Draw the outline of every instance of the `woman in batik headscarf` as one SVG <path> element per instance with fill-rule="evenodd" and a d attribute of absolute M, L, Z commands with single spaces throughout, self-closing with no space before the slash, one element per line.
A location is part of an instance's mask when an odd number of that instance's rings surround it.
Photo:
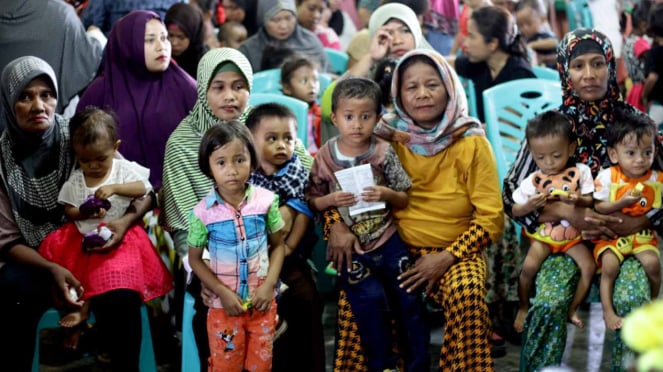
<path fill-rule="evenodd" d="M 610 166 L 606 143 L 606 129 L 612 122 L 616 109 L 636 110 L 622 100 L 616 78 L 615 56 L 609 39 L 603 34 L 595 30 L 579 29 L 567 34 L 558 47 L 558 69 L 561 77 L 563 101 L 560 111 L 570 117 L 578 139 L 576 161 L 588 165 L 595 177 L 599 170 Z M 520 370 L 537 370 L 545 366 L 561 365 L 565 345 L 567 312 L 579 277 L 579 270 L 567 255 L 552 255 L 543 263 L 536 280 L 536 296 L 532 299 L 525 323 Z M 652 210 L 647 216 L 631 217 L 618 213 L 609 216 L 598 214 L 590 208 L 582 208 L 563 203 L 548 203 L 544 209 L 515 219 L 526 228 L 532 230 L 542 222 L 565 219 L 582 231 L 585 239 L 590 240 L 629 235 L 648 227 L 659 230 L 663 221 L 663 210 Z M 631 257 L 624 261 L 614 286 L 613 303 L 617 313 L 621 318 L 633 309 L 650 300 L 650 292 L 647 277 L 637 260 Z M 526 175 L 534 171 L 536 166 L 525 142 L 518 155 L 514 165 L 505 179 L 503 197 L 506 213 L 511 214 L 513 191 Z M 622 370 L 625 347 L 618 331 L 613 345 L 612 364 L 616 370 Z M 657 142 L 657 153 L 654 167 L 660 170 L 663 163 L 663 150 Z"/>
<path fill-rule="evenodd" d="M 487 305 L 485 300 L 487 270 L 484 255 L 489 244 L 497 240 L 502 232 L 504 220 L 495 160 L 490 146 L 478 121 L 467 116 L 467 101 L 458 77 L 441 55 L 433 51 L 421 49 L 408 52 L 402 57 L 395 70 L 391 88 L 396 112 L 385 116 L 375 129 L 377 135 L 390 140 L 412 182 L 408 192 L 409 204 L 405 209 L 395 211 L 400 236 L 416 259 L 416 263 L 399 277 L 404 287 L 412 291 L 424 291 L 429 301 L 442 310 L 445 321 L 443 343 L 439 358 L 439 370 L 457 370 L 480 371 L 493 369 L 490 341 L 491 331 Z M 365 371 L 361 344 L 351 308 L 342 291 L 339 302 L 337 347 L 334 364 L 335 371 Z M 346 270 L 356 239 L 341 219 L 336 209 L 325 211 L 325 231 L 330 240 L 329 247 L 332 260 L 337 270 Z"/>
<path fill-rule="evenodd" d="M 37 324 L 44 312 L 56 302 L 79 307 L 82 303 L 70 298 L 69 290 L 73 288 L 80 295 L 85 290 L 68 270 L 40 256 L 37 250 L 43 239 L 65 222 L 64 207 L 57 202 L 60 189 L 71 173 L 75 162 L 71 149 L 68 121 L 55 113 L 58 95 L 57 79 L 53 70 L 46 62 L 36 57 L 21 57 L 9 63 L 3 71 L 0 81 L 3 105 L 7 127 L 0 139 L 0 294 L 0 360 L 6 370 L 26 371 L 31 369 L 33 357 Z M 92 307 L 109 353 L 115 370 L 137 370 L 141 336 L 140 294 L 127 290 L 113 290 L 95 297 Z M 101 250 L 106 251 L 117 248 L 131 225 L 141 219 L 152 203 L 151 198 L 137 199 L 122 218 L 109 222 L 108 226 L 113 232 L 112 238 Z"/>

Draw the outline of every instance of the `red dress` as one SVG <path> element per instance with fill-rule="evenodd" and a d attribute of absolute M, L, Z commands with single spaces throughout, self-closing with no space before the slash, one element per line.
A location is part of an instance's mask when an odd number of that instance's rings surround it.
<path fill-rule="evenodd" d="M 74 223 L 69 222 L 47 236 L 42 243 L 39 249 L 40 254 L 49 260 L 66 268 L 81 282 L 84 290 L 82 299 L 87 300 L 93 296 L 117 289 L 129 289 L 140 293 L 144 302 L 166 294 L 172 289 L 172 277 L 157 253 L 144 229 L 139 225 L 135 225 L 127 231 L 120 246 L 107 253 L 87 253 L 82 250 L 82 241 L 83 237 Z"/>

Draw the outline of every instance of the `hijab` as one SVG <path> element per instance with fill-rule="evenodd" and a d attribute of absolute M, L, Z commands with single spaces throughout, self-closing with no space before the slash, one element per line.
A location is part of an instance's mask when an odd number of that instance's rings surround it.
<path fill-rule="evenodd" d="M 468 105 L 464 90 L 455 72 L 441 55 L 435 51 L 423 49 L 416 49 L 405 54 L 397 64 L 393 74 L 391 92 L 394 102 L 394 112 L 385 115 L 377 125 L 375 131 L 377 135 L 390 140 L 397 140 L 401 139 L 412 152 L 426 156 L 432 156 L 443 151 L 451 145 L 459 138 L 472 135 L 484 136 L 485 134 L 479 122 L 475 119 L 468 116 Z M 436 66 L 448 95 L 448 102 L 443 116 L 439 124 L 430 129 L 420 128 L 404 110 L 398 97 L 401 83 L 399 79 L 400 71 L 402 64 L 414 56 L 424 56 L 430 59 Z"/>
<path fill-rule="evenodd" d="M 180 56 L 174 57 L 178 65 L 193 77 L 195 77 L 198 63 L 203 54 L 208 50 L 204 43 L 205 39 L 205 32 L 202 13 L 191 5 L 186 3 L 177 3 L 172 6 L 165 15 L 165 22 L 166 26 L 173 24 L 177 25 L 189 40 L 189 46 Z"/>
<path fill-rule="evenodd" d="M 148 21 L 159 18 L 156 13 L 149 11 L 133 11 L 119 20 L 112 28 L 104 55 L 102 75 L 92 83 L 79 102 L 78 111 L 90 106 L 109 108 L 117 114 L 119 136 L 122 141 L 119 149 L 123 156 L 150 169 L 150 181 L 157 191 L 161 185 L 162 164 L 164 156 L 166 141 L 181 120 L 189 113 L 195 102 L 196 82 L 181 68 L 172 62 L 166 71 L 158 73 L 148 71 L 145 63 L 144 44 L 146 25 Z"/>
<path fill-rule="evenodd" d="M 56 113 L 48 130 L 39 135 L 27 133 L 20 129 L 15 114 L 15 105 L 21 93 L 32 80 L 42 76 L 47 78 L 54 90 L 57 98 L 58 93 L 57 82 L 54 71 L 48 63 L 37 57 L 28 56 L 13 60 L 5 67 L 0 78 L 2 93 L 2 104 L 7 125 L 6 130 L 0 138 L 0 173 L 14 219 L 24 239 L 29 246 L 36 248 L 47 234 L 53 231 L 64 222 L 64 210 L 57 200 L 61 187 L 68 178 L 75 162 L 70 148 L 68 122 Z"/>
<path fill-rule="evenodd" d="M 247 57 L 251 64 L 254 72 L 260 71 L 263 69 L 261 65 L 264 49 L 269 45 L 274 45 L 292 49 L 294 52 L 302 54 L 312 58 L 318 62 L 321 71 L 327 71 L 329 64 L 328 59 L 323 46 L 319 38 L 312 32 L 299 25 L 296 20 L 292 34 L 287 39 L 280 41 L 276 40 L 267 33 L 264 22 L 283 10 L 290 11 L 296 16 L 296 10 L 294 0 L 261 0 L 258 4 L 257 20 L 260 26 L 261 26 L 257 33 L 250 37 L 240 46 L 239 50 Z"/>
<path fill-rule="evenodd" d="M 594 177 L 601 168 L 610 167 L 606 144 L 607 140 L 606 126 L 613 121 L 615 109 L 622 107 L 634 111 L 633 107 L 623 101 L 616 78 L 616 61 L 610 41 L 604 34 L 596 30 L 584 29 L 577 29 L 566 34 L 558 48 L 557 65 L 561 78 L 563 102 L 560 111 L 570 117 L 578 139 L 578 147 L 576 151 L 577 161 L 589 166 Z M 571 56 L 577 57 L 582 52 L 575 52 L 576 48 L 582 49 L 586 53 L 593 53 L 600 51 L 606 59 L 608 71 L 608 83 L 606 95 L 603 99 L 592 102 L 583 101 L 575 91 L 569 73 Z M 597 45 L 587 45 L 588 41 Z"/>
<path fill-rule="evenodd" d="M 246 80 L 251 91 L 253 80 L 253 74 L 250 63 L 242 53 L 232 48 L 216 48 L 207 52 L 199 62 L 197 78 L 198 83 L 196 103 L 191 113 L 185 117 L 169 139 L 164 164 L 164 183 L 162 191 L 165 213 L 165 224 L 171 229 L 187 230 L 189 212 L 202 197 L 207 194 L 212 186 L 213 181 L 200 172 L 197 161 L 199 148 L 202 137 L 206 130 L 220 122 L 214 114 L 207 100 L 207 94 L 211 81 L 220 68 L 226 69 L 226 64 L 233 64 L 239 70 Z M 248 112 L 248 103 L 247 108 L 239 120 Z"/>
<path fill-rule="evenodd" d="M 378 29 L 392 19 L 398 20 L 404 23 L 410 30 L 415 40 L 415 48 L 424 48 L 432 50 L 434 49 L 426 40 L 422 32 L 422 29 L 416 14 L 408 7 L 399 3 L 389 3 L 378 7 L 371 15 L 369 22 L 369 31 L 370 39 L 372 39 Z"/>

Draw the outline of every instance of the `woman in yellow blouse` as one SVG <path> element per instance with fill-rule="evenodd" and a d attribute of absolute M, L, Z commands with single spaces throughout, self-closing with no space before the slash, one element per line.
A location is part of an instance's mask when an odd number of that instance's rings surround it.
<path fill-rule="evenodd" d="M 408 192 L 409 204 L 405 209 L 396 211 L 401 237 L 417 260 L 413 267 L 400 276 L 403 286 L 411 291 L 424 290 L 429 299 L 442 309 L 445 318 L 444 339 L 439 362 L 439 370 L 494 370 L 490 342 L 491 329 L 485 297 L 487 272 L 484 253 L 489 244 L 499 238 L 503 230 L 503 207 L 495 162 L 491 148 L 478 121 L 467 116 L 467 103 L 463 89 L 455 73 L 441 56 L 434 51 L 414 50 L 403 56 L 395 69 L 391 93 L 395 100 L 395 112 L 385 116 L 375 130 L 376 134 L 390 140 L 413 184 Z M 360 342 L 349 305 L 342 292 L 339 299 L 338 338 L 334 367 L 336 371 L 364 371 Z M 359 248 L 356 238 L 340 220 L 337 210 L 327 210 L 325 214 L 325 233 L 329 241 L 328 254 L 338 270 L 345 270 L 353 249 Z"/>

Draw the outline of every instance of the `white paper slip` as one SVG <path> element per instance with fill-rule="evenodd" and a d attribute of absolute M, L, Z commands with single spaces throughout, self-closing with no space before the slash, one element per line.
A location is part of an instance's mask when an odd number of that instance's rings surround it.
<path fill-rule="evenodd" d="M 361 200 L 361 194 L 366 187 L 375 186 L 372 170 L 370 164 L 365 164 L 358 166 L 349 168 L 335 172 L 336 178 L 340 185 L 342 190 L 347 192 L 351 192 L 357 197 L 358 201 L 354 206 L 349 207 L 350 216 L 354 216 L 365 212 L 387 208 L 385 202 L 368 202 Z"/>

